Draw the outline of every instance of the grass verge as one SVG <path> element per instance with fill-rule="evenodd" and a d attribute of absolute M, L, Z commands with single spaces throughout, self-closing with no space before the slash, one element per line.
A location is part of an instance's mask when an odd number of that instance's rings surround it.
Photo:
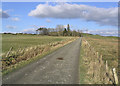
<path fill-rule="evenodd" d="M 53 48 L 50 50 L 36 56 L 35 57 L 28 60 L 24 60 L 12 66 L 9 66 L 11 67 L 1 73 L 4 75 L 5 75 L 16 70 L 21 68 L 29 64 L 38 60 L 39 59 L 40 59 L 45 56 L 49 54 L 62 47 L 72 42 L 73 41 L 75 41 L 73 40 L 71 41 L 70 41 L 66 43 L 63 45 Z"/>
<path fill-rule="evenodd" d="M 85 80 L 87 71 L 86 68 L 85 64 L 84 63 L 83 56 L 84 58 L 84 53 L 82 44 L 81 43 L 80 54 L 80 65 L 79 63 L 80 67 L 80 72 L 79 70 L 80 76 L 79 75 L 80 79 L 80 84 L 86 84 Z"/>
<path fill-rule="evenodd" d="M 103 56 L 104 63 L 107 59 L 108 63 L 108 66 L 111 68 L 116 68 L 117 70 L 118 66 L 118 40 L 119 42 L 118 37 L 108 37 L 96 35 L 87 35 L 83 38 L 85 38 L 95 50 L 96 52 L 100 52 L 98 53 Z"/>
<path fill-rule="evenodd" d="M 89 42 L 85 40 L 85 39 L 84 37 L 82 43 L 82 47 L 81 56 L 82 54 L 81 58 L 82 57 L 80 61 L 80 72 L 81 84 L 104 84 L 102 83 L 107 84 L 114 84 L 115 82 L 114 78 L 113 74 L 114 75 L 111 68 L 108 67 L 108 63 L 107 63 L 108 61 L 106 60 L 106 63 L 104 63 L 103 56 L 98 53 L 100 52 L 96 52 L 95 48 L 89 44 Z"/>

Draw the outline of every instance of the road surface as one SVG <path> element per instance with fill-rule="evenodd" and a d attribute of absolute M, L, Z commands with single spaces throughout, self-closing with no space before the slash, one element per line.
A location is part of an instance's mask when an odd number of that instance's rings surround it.
<path fill-rule="evenodd" d="M 48 55 L 24 67 L 9 74 L 3 77 L 3 84 L 78 84 L 79 82 L 79 61 L 80 49 L 81 37 L 73 42 L 63 47 Z"/>

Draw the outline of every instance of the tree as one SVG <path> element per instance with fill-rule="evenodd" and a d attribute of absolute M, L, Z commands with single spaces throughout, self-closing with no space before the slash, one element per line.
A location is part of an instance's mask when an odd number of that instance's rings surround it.
<path fill-rule="evenodd" d="M 68 23 L 67 28 L 67 35 L 70 36 L 71 35 L 70 26 Z"/>
<path fill-rule="evenodd" d="M 64 27 L 63 36 L 67 36 L 67 29 L 65 28 Z"/>
<path fill-rule="evenodd" d="M 70 27 L 68 23 L 67 28 L 68 33 L 70 31 Z"/>
<path fill-rule="evenodd" d="M 58 36 L 62 35 L 64 28 L 64 26 L 62 25 L 57 25 L 56 27 L 56 31 L 58 34 Z"/>
<path fill-rule="evenodd" d="M 77 36 L 77 31 L 73 30 L 72 32 L 72 36 Z"/>
<path fill-rule="evenodd" d="M 46 28 L 44 28 L 42 29 L 43 35 L 48 35 L 49 33 L 48 29 Z"/>
<path fill-rule="evenodd" d="M 39 34 L 46 35 L 48 35 L 49 32 L 47 28 L 41 27 L 37 29 L 36 32 L 36 33 L 39 32 Z"/>
<path fill-rule="evenodd" d="M 36 32 L 37 33 L 41 34 L 43 29 L 42 27 L 41 27 L 37 29 Z"/>

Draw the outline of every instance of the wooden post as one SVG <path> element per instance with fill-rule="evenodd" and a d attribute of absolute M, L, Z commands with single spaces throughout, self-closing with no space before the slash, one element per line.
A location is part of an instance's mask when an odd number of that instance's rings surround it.
<path fill-rule="evenodd" d="M 6 57 L 8 57 L 10 53 L 13 48 L 14 47 L 11 47 L 6 55 Z"/>
<path fill-rule="evenodd" d="M 96 52 L 97 58 L 99 58 L 99 56 L 98 52 Z"/>
<path fill-rule="evenodd" d="M 108 64 L 106 60 L 106 71 L 108 74 Z"/>
<path fill-rule="evenodd" d="M 21 52 L 22 56 L 23 55 L 26 48 L 24 48 Z"/>
<path fill-rule="evenodd" d="M 116 69 L 114 68 L 113 67 L 113 72 L 115 84 L 118 84 L 118 78 L 116 73 Z"/>

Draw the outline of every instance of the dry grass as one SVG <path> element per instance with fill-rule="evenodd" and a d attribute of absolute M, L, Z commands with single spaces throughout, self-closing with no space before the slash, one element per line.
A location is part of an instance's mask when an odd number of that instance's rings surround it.
<path fill-rule="evenodd" d="M 108 62 L 108 66 L 111 68 L 118 68 L 118 38 L 114 37 L 109 37 L 95 36 L 88 36 L 84 38 L 89 42 L 92 47 L 94 47 L 94 49 L 98 52 L 99 52 L 100 55 L 103 55 L 103 60 L 106 61 L 107 60 Z"/>
<path fill-rule="evenodd" d="M 80 80 L 80 83 L 91 84 L 114 84 L 115 82 L 111 68 L 108 67 L 108 61 L 106 61 L 106 63 L 104 63 L 102 55 L 100 55 L 98 51 L 97 53 L 93 46 L 90 45 L 88 41 L 86 41 L 83 37 L 82 42 L 82 46 L 80 64 L 80 76 L 82 77 L 79 77 L 83 79 Z"/>
<path fill-rule="evenodd" d="M 21 48 L 17 50 L 20 52 L 12 51 L 11 51 L 10 55 L 7 57 L 2 58 L 2 73 L 5 74 L 6 74 L 14 70 L 15 69 L 17 69 L 35 60 L 44 56 L 57 49 L 60 47 L 61 47 L 77 39 L 77 37 L 75 38 L 70 38 L 66 40 L 58 42 L 51 43 L 42 45 L 38 45 L 30 47 L 29 47 L 22 49 Z"/>

